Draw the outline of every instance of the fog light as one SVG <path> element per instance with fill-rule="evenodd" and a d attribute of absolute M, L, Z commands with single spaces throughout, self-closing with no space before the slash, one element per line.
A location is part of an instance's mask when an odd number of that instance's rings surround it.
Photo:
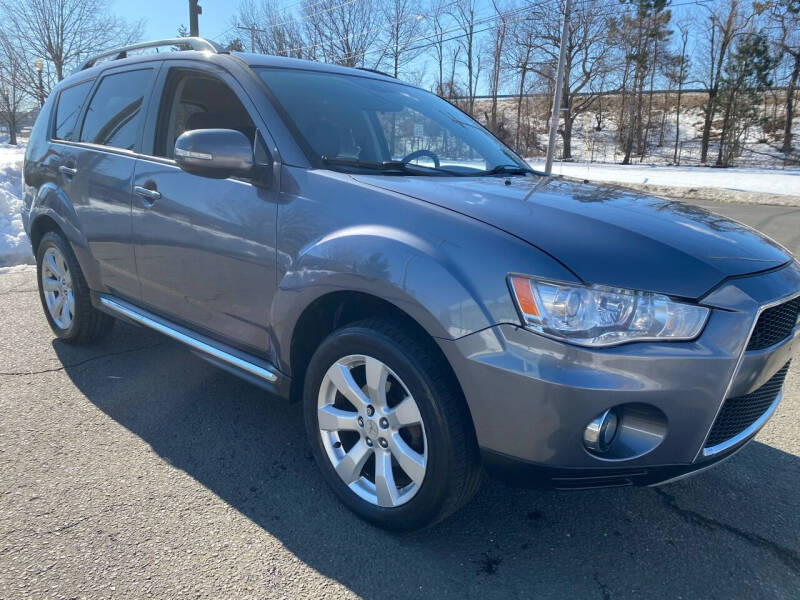
<path fill-rule="evenodd" d="M 608 409 L 588 424 L 584 432 L 584 445 L 591 451 L 597 453 L 602 453 L 606 452 L 614 440 L 618 427 L 618 418 L 614 409 Z"/>

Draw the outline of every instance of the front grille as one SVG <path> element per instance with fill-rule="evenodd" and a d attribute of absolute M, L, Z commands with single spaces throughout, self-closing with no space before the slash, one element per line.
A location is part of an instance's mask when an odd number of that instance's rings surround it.
<path fill-rule="evenodd" d="M 765 349 L 787 338 L 797 324 L 800 313 L 800 296 L 792 300 L 764 310 L 759 317 L 748 344 L 746 351 Z"/>
<path fill-rule="evenodd" d="M 713 425 L 705 444 L 705 448 L 710 448 L 734 437 L 749 427 L 763 415 L 773 402 L 780 391 L 790 364 L 786 364 L 758 389 L 748 394 L 726 400 Z"/>

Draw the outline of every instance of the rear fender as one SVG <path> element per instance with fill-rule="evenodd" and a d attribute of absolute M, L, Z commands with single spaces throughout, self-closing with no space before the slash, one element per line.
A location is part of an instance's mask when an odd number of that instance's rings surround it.
<path fill-rule="evenodd" d="M 96 260 L 92 257 L 85 234 L 82 230 L 75 209 L 66 194 L 54 183 L 49 182 L 41 185 L 32 200 L 28 220 L 28 232 L 33 243 L 34 234 L 42 224 L 43 219 L 51 219 L 64 235 L 72 248 L 80 265 L 88 284 L 91 289 L 99 289 L 99 267 Z"/>

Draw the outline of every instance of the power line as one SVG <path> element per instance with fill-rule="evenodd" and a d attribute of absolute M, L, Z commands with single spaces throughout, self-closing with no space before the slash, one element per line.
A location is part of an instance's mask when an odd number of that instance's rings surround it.
<path fill-rule="evenodd" d="M 369 30 L 367 30 L 350 39 L 359 39 L 371 33 L 389 27 L 393 27 L 416 18 L 424 17 L 423 15 L 417 14 L 413 14 L 404 19 L 400 19 L 388 23 L 384 23 Z M 330 43 L 329 41 L 323 41 L 308 45 L 290 49 L 294 52 L 295 51 L 309 50 L 319 46 L 323 46 Z M 454 0 L 443 8 L 448 8 L 456 4 L 459 0 Z M 418 39 L 427 39 L 423 37 L 405 42 L 407 44 L 415 43 Z"/>
<path fill-rule="evenodd" d="M 451 28 L 447 30 L 413 40 L 408 43 L 414 43 L 418 41 L 434 40 L 430 43 L 403 49 L 405 53 L 430 47 L 470 36 L 474 36 L 492 29 L 494 25 L 453 36 L 441 39 L 439 37 L 457 31 L 462 31 L 463 27 L 459 25 Z M 526 6 L 521 8 L 508 11 L 504 13 L 498 13 L 493 16 L 480 18 L 480 19 L 473 21 L 473 26 L 486 23 L 527 11 L 531 6 Z M 352 53 L 343 58 L 353 58 L 379 52 L 385 52 L 386 47 L 369 49 L 361 52 Z M 519 18 L 509 20 L 507 24 L 512 24 L 527 20 L 530 17 L 524 16 Z M 533 64 L 548 64 L 553 61 L 542 61 L 539 63 L 530 63 Z M 613 16 L 610 12 L 604 15 L 604 17 Z"/>
<path fill-rule="evenodd" d="M 300 18 L 292 16 L 292 18 L 269 25 L 273 30 L 284 25 L 292 23 L 301 23 L 315 16 L 325 13 L 329 13 L 338 8 L 358 2 L 363 0 L 344 0 L 343 2 L 310 14 L 302 13 Z M 308 9 L 322 4 L 328 0 L 319 0 L 319 1 L 304 8 Z M 269 33 L 271 29 L 264 29 L 252 27 L 253 30 L 264 33 Z"/>
<path fill-rule="evenodd" d="M 492 28 L 491 26 L 483 29 L 475 30 L 448 38 L 444 39 L 440 39 L 441 36 L 457 31 L 463 31 L 462 25 L 458 25 L 446 30 L 429 35 L 417 38 L 408 42 L 409 44 L 413 44 L 419 41 L 434 40 L 429 44 L 407 48 L 403 51 L 408 52 L 432 46 L 449 41 L 479 34 Z M 492 16 L 486 17 L 482 17 L 472 22 L 472 27 L 523 12 L 530 7 L 527 6 L 522 8 L 511 10 L 504 13 L 498 13 Z M 386 47 L 369 49 L 348 55 L 344 58 L 355 58 L 380 51 L 385 53 Z M 523 19 L 510 20 L 511 23 L 518 22 Z"/>
<path fill-rule="evenodd" d="M 490 30 L 493 26 L 478 29 L 444 38 L 452 32 L 463 31 L 463 26 L 457 25 L 445 30 L 413 39 L 405 43 L 403 53 L 412 52 L 470 36 L 475 36 Z M 344 1 L 325 9 L 271 25 L 272 30 L 249 26 L 238 25 L 234 27 L 251 32 L 251 46 L 254 50 L 254 32 L 269 33 L 276 28 L 291 23 L 301 23 L 323 13 L 329 13 L 337 8 L 351 4 L 361 0 L 344 0 Z M 472 23 L 472 27 L 511 17 L 527 11 L 533 7 L 534 3 L 527 3 L 524 6 L 511 10 L 477 18 Z M 374 54 L 384 54 L 392 48 L 389 44 L 346 54 L 341 58 L 348 59 L 361 58 Z M 694 5 L 704 6 L 716 0 L 685 0 L 668 5 L 669 8 Z M 393 21 L 360 33 L 352 39 L 357 39 L 383 28 L 395 25 L 416 16 L 397 21 Z M 309 50 L 330 44 L 330 41 L 323 41 L 291 48 L 290 52 Z M 613 10 L 611 6 L 602 7 L 608 10 L 600 16 L 604 17 L 616 17 L 628 7 L 632 12 L 634 7 L 621 5 L 618 10 Z M 592 0 L 578 0 L 577 3 L 583 7 L 593 6 L 597 3 Z M 309 8 L 323 4 L 326 0 L 318 0 L 305 8 Z M 530 17 L 524 17 L 510 20 L 511 24 L 523 21 Z M 449 3 L 445 8 L 455 5 L 459 0 Z M 425 13 L 424 18 L 428 19 L 433 15 Z M 541 61 L 541 64 L 548 64 L 553 61 Z M 418 42 L 430 42 L 413 46 Z M 292 6 L 298 6 L 303 3 L 297 3 Z"/>

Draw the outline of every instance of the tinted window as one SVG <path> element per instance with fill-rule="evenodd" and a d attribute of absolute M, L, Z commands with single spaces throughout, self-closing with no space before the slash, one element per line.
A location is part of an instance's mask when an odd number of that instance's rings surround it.
<path fill-rule="evenodd" d="M 87 81 L 65 89 L 59 95 L 56 109 L 55 128 L 54 137 L 58 139 L 67 140 L 72 140 L 77 137 L 75 129 L 80 111 L 87 96 L 91 88 L 93 81 Z"/>
<path fill-rule="evenodd" d="M 113 74 L 103 78 L 90 103 L 81 132 L 80 141 L 133 150 L 140 134 L 144 113 L 144 96 L 149 86 L 152 70 L 148 69 Z"/>

